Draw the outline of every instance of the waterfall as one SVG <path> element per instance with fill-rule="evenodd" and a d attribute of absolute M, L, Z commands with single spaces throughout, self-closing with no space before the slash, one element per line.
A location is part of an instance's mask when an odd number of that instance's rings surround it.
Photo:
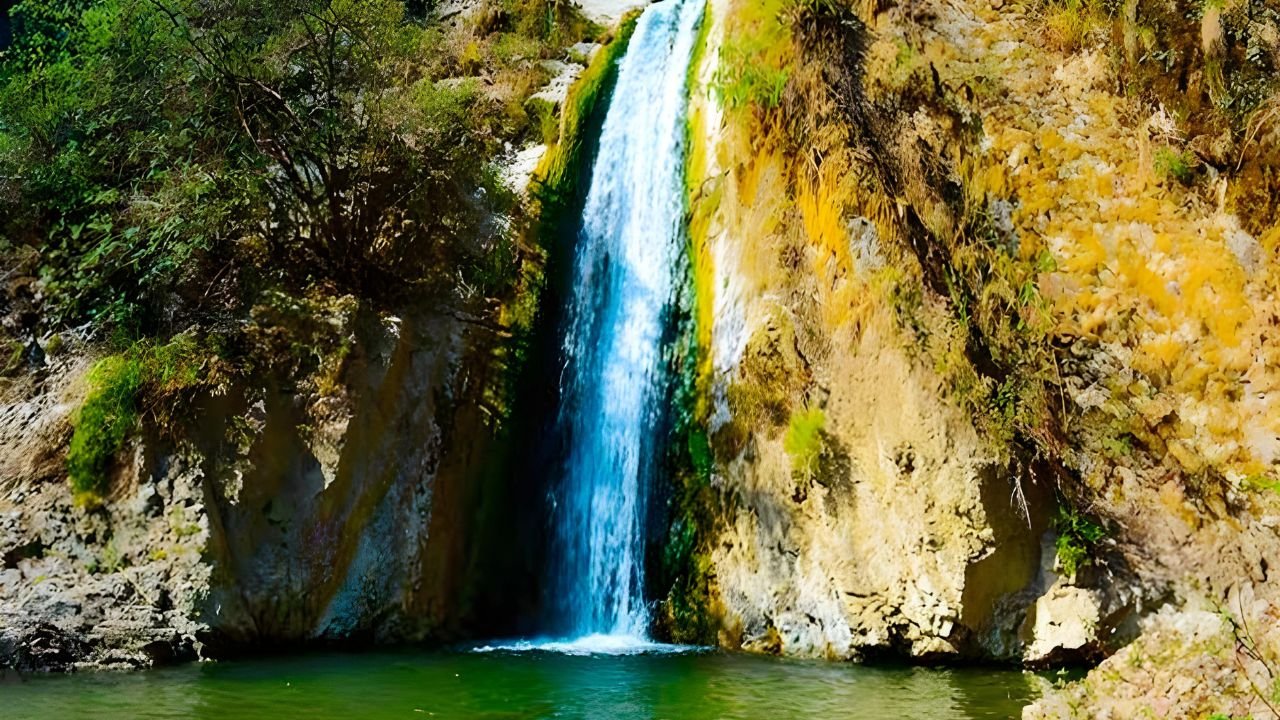
<path fill-rule="evenodd" d="M 644 597 L 644 533 L 648 490 L 663 462 L 661 435 L 671 380 L 665 341 L 684 265 L 683 204 L 684 127 L 688 68 L 705 0 L 666 0 L 649 6 L 638 21 L 627 52 L 619 63 L 617 80 L 603 123 L 579 229 L 563 345 L 566 364 L 560 380 L 561 404 L 557 420 L 568 447 L 555 499 L 550 586 L 557 595 L 557 627 L 575 637 L 609 636 L 643 641 L 650 623 Z"/>

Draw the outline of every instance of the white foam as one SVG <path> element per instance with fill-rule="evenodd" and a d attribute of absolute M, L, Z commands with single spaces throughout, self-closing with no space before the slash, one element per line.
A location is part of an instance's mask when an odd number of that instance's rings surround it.
<path fill-rule="evenodd" d="M 676 644 L 656 643 L 641 636 L 625 634 L 591 634 L 575 639 L 534 639 L 482 645 L 471 650 L 476 653 L 486 653 L 499 652 L 520 653 L 542 652 L 578 656 L 665 655 L 692 653 L 706 651 L 703 647 Z"/>

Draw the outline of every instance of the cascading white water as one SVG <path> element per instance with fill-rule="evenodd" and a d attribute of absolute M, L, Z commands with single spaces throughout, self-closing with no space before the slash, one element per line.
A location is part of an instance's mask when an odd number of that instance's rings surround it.
<path fill-rule="evenodd" d="M 705 0 L 666 0 L 649 6 L 638 21 L 627 52 L 619 63 L 617 80 L 602 127 L 579 232 L 563 349 L 567 362 L 561 381 L 560 423 L 568 442 L 567 456 L 557 494 L 552 554 L 553 587 L 559 598 L 559 628 L 575 637 L 596 638 L 602 647 L 616 647 L 602 638 L 644 640 L 649 620 L 644 598 L 644 537 L 647 491 L 662 460 L 659 434 L 670 380 L 664 340 L 683 267 L 683 170 L 687 72 Z"/>

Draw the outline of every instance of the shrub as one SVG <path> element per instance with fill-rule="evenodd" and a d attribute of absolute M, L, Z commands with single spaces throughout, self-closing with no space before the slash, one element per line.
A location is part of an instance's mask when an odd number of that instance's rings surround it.
<path fill-rule="evenodd" d="M 1192 178 L 1195 159 L 1190 153 L 1178 151 L 1166 146 L 1156 150 L 1153 159 L 1154 167 L 1157 174 L 1164 178 L 1171 178 L 1183 184 L 1188 184 Z"/>

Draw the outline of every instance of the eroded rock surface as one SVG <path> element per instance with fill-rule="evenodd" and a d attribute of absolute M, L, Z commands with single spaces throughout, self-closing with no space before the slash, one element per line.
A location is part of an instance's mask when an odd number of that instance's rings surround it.
<path fill-rule="evenodd" d="M 7 441 L 0 458 L 5 471 L 0 509 L 0 666 L 40 670 L 151 665 L 254 645 L 441 638 L 460 631 L 470 612 L 463 595 L 476 589 L 465 572 L 476 553 L 480 476 L 501 458 L 487 443 L 494 436 L 477 399 L 498 369 L 465 361 L 476 349 L 470 327 L 453 319 L 428 316 L 338 327 L 354 337 L 343 385 L 327 397 L 234 385 L 201 401 L 194 433 L 171 440 L 147 432 L 133 440 L 113 471 L 110 494 L 99 508 L 76 507 L 60 460 L 70 433 L 69 410 L 83 393 L 86 361 L 56 365 L 35 395 L 12 392 L 0 412 Z"/>

